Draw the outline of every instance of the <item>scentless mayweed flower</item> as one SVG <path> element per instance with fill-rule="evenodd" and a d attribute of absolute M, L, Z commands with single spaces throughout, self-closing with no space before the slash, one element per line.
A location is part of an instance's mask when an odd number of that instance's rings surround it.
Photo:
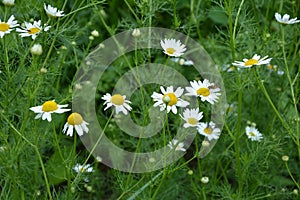
<path fill-rule="evenodd" d="M 183 65 L 190 66 L 194 65 L 194 62 L 191 60 L 186 60 L 182 58 L 171 58 L 171 61 L 178 63 L 179 65 Z"/>
<path fill-rule="evenodd" d="M 107 108 L 112 107 L 114 106 L 116 110 L 116 114 L 120 113 L 118 112 L 122 112 L 126 115 L 127 115 L 129 110 L 130 112 L 132 108 L 131 108 L 129 104 L 132 103 L 128 100 L 126 100 L 126 96 L 124 94 L 123 96 L 119 94 L 112 95 L 112 96 L 108 93 L 101 98 L 104 100 L 105 100 L 104 105 L 108 104 L 104 110 L 109 109 Z"/>
<path fill-rule="evenodd" d="M 220 129 L 216 127 L 215 123 L 211 121 L 212 122 L 207 123 L 201 122 L 198 127 L 197 129 L 199 134 L 206 136 L 209 141 L 213 139 L 218 139 L 220 135 L 221 130 Z"/>
<path fill-rule="evenodd" d="M 67 136 L 73 136 L 73 129 L 74 127 L 76 131 L 79 136 L 81 136 L 85 133 L 88 133 L 89 130 L 87 126 L 89 124 L 85 121 L 84 121 L 81 115 L 75 112 L 74 112 L 67 118 L 67 122 L 65 124 L 62 132 L 65 133 L 66 133 Z"/>
<path fill-rule="evenodd" d="M 217 102 L 218 98 L 221 94 L 220 92 L 219 94 L 220 88 L 215 87 L 215 85 L 214 83 L 210 83 L 209 80 L 205 79 L 204 80 L 202 83 L 199 79 L 198 83 L 196 80 L 190 82 L 190 83 L 192 87 L 188 87 L 184 88 L 189 92 L 184 95 L 191 96 L 199 96 L 203 102 L 206 101 L 207 101 L 212 104 L 214 104 L 214 102 Z"/>
<path fill-rule="evenodd" d="M 92 36 L 95 37 L 99 37 L 99 32 L 97 30 L 93 30 L 91 33 Z"/>
<path fill-rule="evenodd" d="M 4 0 L 2 1 L 4 5 L 9 6 L 13 6 L 15 2 L 15 0 Z"/>
<path fill-rule="evenodd" d="M 68 106 L 68 104 L 62 105 L 57 104 L 54 100 L 52 101 L 46 101 L 43 105 L 34 107 L 31 107 L 30 110 L 39 114 L 34 118 L 37 119 L 42 118 L 42 120 L 43 120 L 47 119 L 49 123 L 52 120 L 51 115 L 53 113 L 63 113 L 71 110 L 69 109 L 62 109 Z"/>
<path fill-rule="evenodd" d="M 41 55 L 43 51 L 42 50 L 42 46 L 39 44 L 34 44 L 30 50 L 31 54 L 36 55 Z"/>
<path fill-rule="evenodd" d="M 59 17 L 60 17 L 64 16 L 63 11 L 58 10 L 57 8 L 53 7 L 50 5 L 46 6 L 48 5 L 44 4 L 44 10 L 46 11 L 47 15 L 54 18 Z"/>
<path fill-rule="evenodd" d="M 186 50 L 186 48 L 184 44 L 181 44 L 180 40 L 176 41 L 175 39 L 166 39 L 163 41 L 162 39 L 160 42 L 161 46 L 164 50 L 164 53 L 170 56 L 178 57 L 182 55 L 183 55 Z"/>
<path fill-rule="evenodd" d="M 205 184 L 207 184 L 209 182 L 209 178 L 205 176 L 201 178 L 201 182 Z"/>
<path fill-rule="evenodd" d="M 140 30 L 141 29 L 135 28 L 132 32 L 132 36 L 135 37 L 139 37 L 141 35 Z"/>
<path fill-rule="evenodd" d="M 184 147 L 184 143 L 180 142 L 179 144 L 177 139 L 173 139 L 171 142 L 170 140 L 167 146 L 172 149 L 175 149 L 175 151 L 184 151 L 185 153 L 186 149 Z"/>
<path fill-rule="evenodd" d="M 37 21 L 34 21 L 33 24 L 28 22 L 25 22 L 25 28 L 19 29 L 21 28 L 17 28 L 16 31 L 18 32 L 22 32 L 19 35 L 22 37 L 29 37 L 31 36 L 33 40 L 34 40 L 41 31 L 48 31 L 51 27 L 52 26 L 47 26 L 45 23 L 44 26 L 41 26 L 41 20 Z"/>
<path fill-rule="evenodd" d="M 90 166 L 90 164 L 82 165 L 78 163 L 73 167 L 73 170 L 78 173 L 82 173 L 87 172 L 89 173 L 94 172 L 93 167 Z"/>
<path fill-rule="evenodd" d="M 263 137 L 261 133 L 253 126 L 246 126 L 246 134 L 251 141 L 260 141 Z"/>
<path fill-rule="evenodd" d="M 282 156 L 282 160 L 286 162 L 290 159 L 289 158 L 287 155 L 283 155 L 285 156 Z"/>
<path fill-rule="evenodd" d="M 250 59 L 243 58 L 243 62 L 239 61 L 234 61 L 236 62 L 232 63 L 235 67 L 236 66 L 243 68 L 249 68 L 255 65 L 262 65 L 267 64 L 265 65 L 269 64 L 272 59 L 273 58 L 268 58 L 268 56 L 266 56 L 261 59 L 259 58 L 262 56 L 260 56 L 256 54 Z"/>
<path fill-rule="evenodd" d="M 184 120 L 185 120 L 186 124 L 185 122 L 183 126 L 184 128 L 193 127 L 197 127 L 199 125 L 199 121 L 203 118 L 203 112 L 199 112 L 199 108 L 193 109 L 188 109 L 188 108 L 184 110 L 183 115 L 183 117 L 180 113 L 180 117 Z"/>
<path fill-rule="evenodd" d="M 286 14 L 285 13 L 282 17 L 281 14 L 277 13 L 275 13 L 275 18 L 277 21 L 278 22 L 284 24 L 292 24 L 299 23 L 300 21 L 300 20 L 297 20 L 297 17 L 292 19 L 290 19 L 290 15 Z"/>
<path fill-rule="evenodd" d="M 185 107 L 189 105 L 189 102 L 183 100 L 179 97 L 183 94 L 184 90 L 183 88 L 179 87 L 174 92 L 173 87 L 174 86 L 170 86 L 165 90 L 161 85 L 160 89 L 162 93 L 163 94 L 161 94 L 154 92 L 153 93 L 151 96 L 155 102 L 153 106 L 155 107 L 160 106 L 160 111 L 167 109 L 168 114 L 169 113 L 171 109 L 173 113 L 176 114 L 177 114 L 177 107 Z"/>
<path fill-rule="evenodd" d="M 18 21 L 13 20 L 15 19 L 14 15 L 11 15 L 7 22 L 2 22 L 0 18 L 0 36 L 2 39 L 5 34 L 9 34 L 13 29 L 11 29 L 20 25 L 16 22 Z"/>

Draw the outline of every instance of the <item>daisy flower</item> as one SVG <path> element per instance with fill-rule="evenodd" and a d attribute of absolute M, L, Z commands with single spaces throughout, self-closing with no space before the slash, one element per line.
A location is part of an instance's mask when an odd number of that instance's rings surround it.
<path fill-rule="evenodd" d="M 161 85 L 160 89 L 162 93 L 162 94 L 154 92 L 153 93 L 151 96 L 155 102 L 153 106 L 155 107 L 160 106 L 160 111 L 167 109 L 168 114 L 169 113 L 171 109 L 173 113 L 176 114 L 177 114 L 177 107 L 185 107 L 189 105 L 189 102 L 185 101 L 180 98 L 179 98 L 183 93 L 184 89 L 180 87 L 177 88 L 174 93 L 173 86 L 170 86 L 165 90 Z"/>
<path fill-rule="evenodd" d="M 47 119 L 49 123 L 52 120 L 51 115 L 53 113 L 63 113 L 71 110 L 69 109 L 63 109 L 63 108 L 68 106 L 68 104 L 62 105 L 57 104 L 54 100 L 52 101 L 46 101 L 43 105 L 34 107 L 31 107 L 30 110 L 39 114 L 34 118 L 37 119 L 42 118 L 42 120 L 43 120 Z"/>
<path fill-rule="evenodd" d="M 300 20 L 297 20 L 297 17 L 292 19 L 290 19 L 290 15 L 286 14 L 285 13 L 282 17 L 281 14 L 277 13 L 275 13 L 275 17 L 278 22 L 284 24 L 292 24 L 299 23 L 300 21 Z"/>
<path fill-rule="evenodd" d="M 256 54 L 250 59 L 243 59 L 243 62 L 239 61 L 234 61 L 236 62 L 232 63 L 235 67 L 236 66 L 243 68 L 249 68 L 255 65 L 260 65 L 269 64 L 272 58 L 268 58 L 268 56 L 266 56 L 261 59 L 259 58 L 262 57 Z"/>
<path fill-rule="evenodd" d="M 116 94 L 112 96 L 108 93 L 101 98 L 104 100 L 105 100 L 104 105 L 108 104 L 104 110 L 108 109 L 110 107 L 114 106 L 116 109 L 116 114 L 120 113 L 118 112 L 123 112 L 126 116 L 129 110 L 130 112 L 132 108 L 131 108 L 129 104 L 132 103 L 128 100 L 126 100 L 126 96 L 124 95 Z"/>
<path fill-rule="evenodd" d="M 171 58 L 171 61 L 178 63 L 180 64 L 178 65 L 183 65 L 190 66 L 194 65 L 194 62 L 191 60 L 186 60 L 182 58 Z"/>
<path fill-rule="evenodd" d="M 220 135 L 220 131 L 221 132 L 219 128 L 215 127 L 215 123 L 211 121 L 212 122 L 207 123 L 203 123 L 203 122 L 199 124 L 198 129 L 197 129 L 199 134 L 206 136 L 209 141 L 213 139 L 218 139 Z"/>
<path fill-rule="evenodd" d="M 182 55 L 183 55 L 184 51 L 186 51 L 185 45 L 183 44 L 181 44 L 180 40 L 176 41 L 175 39 L 166 39 L 163 41 L 162 39 L 160 42 L 161 46 L 164 50 L 164 53 L 170 56 L 178 57 Z"/>
<path fill-rule="evenodd" d="M 184 147 L 184 143 L 180 142 L 179 144 L 177 139 L 173 139 L 171 142 L 170 140 L 167 146 L 172 149 L 175 149 L 175 151 L 184 151 L 185 153 L 186 149 Z"/>
<path fill-rule="evenodd" d="M 46 4 L 44 4 L 44 8 L 48 16 L 56 18 L 54 17 L 60 17 L 64 16 L 63 11 L 58 10 L 57 8 L 53 7 L 50 5 L 46 6 Z"/>
<path fill-rule="evenodd" d="M 186 121 L 186 122 L 183 126 L 185 127 L 183 128 L 193 127 L 197 127 L 199 125 L 199 121 L 203 118 L 203 112 L 199 112 L 199 108 L 193 109 L 188 109 L 188 108 L 184 110 L 183 115 L 184 116 L 180 115 L 180 116 L 182 119 Z"/>
<path fill-rule="evenodd" d="M 93 169 L 94 168 L 89 165 L 91 164 L 82 165 L 78 163 L 73 167 L 73 170 L 78 173 L 82 173 L 86 172 L 90 173 L 94 171 Z"/>
<path fill-rule="evenodd" d="M 15 19 L 14 15 L 11 15 L 7 22 L 2 22 L 0 18 L 0 36 L 2 39 L 5 34 L 9 34 L 13 29 L 11 29 L 17 26 L 18 26 L 20 25 L 16 22 L 18 21 L 13 20 Z"/>
<path fill-rule="evenodd" d="M 85 121 L 84 121 L 81 115 L 75 112 L 74 112 L 67 118 L 67 122 L 65 124 L 63 129 L 63 133 L 66 133 L 67 136 L 73 136 L 73 129 L 75 126 L 75 129 L 78 135 L 81 136 L 82 136 L 84 132 L 88 133 L 89 130 L 87 126 L 89 124 Z"/>
<path fill-rule="evenodd" d="M 205 79 L 204 79 L 202 83 L 199 79 L 198 83 L 196 80 L 190 82 L 190 83 L 192 87 L 186 87 L 186 90 L 189 92 L 184 95 L 191 96 L 199 96 L 203 102 L 206 101 L 207 101 L 212 104 L 214 104 L 214 102 L 217 102 L 218 98 L 221 94 L 220 92 L 219 94 L 220 88 L 215 87 L 214 83 L 210 83 L 209 80 Z"/>
<path fill-rule="evenodd" d="M 40 32 L 43 31 L 47 31 L 52 27 L 50 26 L 46 26 L 46 24 L 43 25 L 45 26 L 41 26 L 41 20 L 37 21 L 34 21 L 34 23 L 25 22 L 25 28 L 21 29 L 19 28 L 18 27 L 16 31 L 18 32 L 22 32 L 20 34 L 21 37 L 27 37 L 31 36 L 33 40 L 34 39 L 35 39 Z"/>
<path fill-rule="evenodd" d="M 245 131 L 246 129 L 246 134 L 251 141 L 260 141 L 263 137 L 261 133 L 253 126 L 246 126 Z"/>
<path fill-rule="evenodd" d="M 13 6 L 15 2 L 15 0 L 4 0 L 2 1 L 4 5 L 9 6 Z"/>

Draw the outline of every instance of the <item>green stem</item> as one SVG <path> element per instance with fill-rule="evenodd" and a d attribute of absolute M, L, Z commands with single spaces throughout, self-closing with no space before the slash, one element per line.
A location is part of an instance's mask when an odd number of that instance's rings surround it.
<path fill-rule="evenodd" d="M 299 122 L 298 117 L 299 119 L 299 113 L 298 113 L 296 96 L 294 91 L 294 87 L 293 87 L 295 83 L 292 79 L 290 74 L 289 67 L 287 60 L 285 48 L 285 40 L 284 29 L 282 25 L 281 26 L 282 44 L 282 50 L 283 56 L 286 72 L 286 73 L 288 80 L 290 88 L 293 104 L 295 112 L 296 128 L 296 133 L 294 137 L 296 138 L 296 144 L 298 148 L 298 155 L 300 159 L 300 141 L 299 126 Z"/>
<path fill-rule="evenodd" d="M 272 101 L 264 85 L 262 79 L 261 81 L 259 75 L 256 70 L 253 70 L 257 81 L 259 85 L 260 89 L 261 89 L 267 100 L 271 106 L 276 115 L 281 122 L 284 127 L 288 132 L 292 138 L 295 143 L 297 144 L 290 128 L 286 122 L 284 120 L 275 106 Z"/>
<path fill-rule="evenodd" d="M 114 113 L 114 111 L 113 111 L 110 116 L 103 129 L 100 135 L 95 144 L 92 148 L 89 154 L 83 164 L 83 165 L 87 165 L 86 164 L 92 155 L 94 151 L 98 145 L 102 138 L 102 136 L 103 136 L 108 125 L 111 120 Z M 74 180 L 72 183 L 72 185 L 77 183 L 78 179 L 80 176 L 82 172 L 80 171 L 79 171 Z"/>
<path fill-rule="evenodd" d="M 1 115 L 4 119 L 15 132 L 27 143 L 34 148 L 38 157 L 42 170 L 43 175 L 45 180 L 46 187 L 49 198 L 51 200 L 53 199 L 51 193 L 50 187 L 47 176 L 43 162 L 42 158 L 41 157 L 40 153 L 37 146 L 32 143 L 16 129 L 12 123 L 4 116 L 2 112 L 0 112 Z"/>
<path fill-rule="evenodd" d="M 285 162 L 285 165 L 290 176 L 295 184 L 300 191 L 300 186 L 299 185 L 292 174 L 288 166 L 287 162 Z"/>

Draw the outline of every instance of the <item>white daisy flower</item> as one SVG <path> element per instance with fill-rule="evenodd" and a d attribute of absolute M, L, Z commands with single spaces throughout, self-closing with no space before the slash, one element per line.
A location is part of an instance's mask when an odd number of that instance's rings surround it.
<path fill-rule="evenodd" d="M 161 94 L 154 92 L 153 93 L 151 96 L 155 102 L 153 106 L 155 107 L 160 106 L 160 111 L 167 109 L 168 114 L 169 113 L 171 109 L 173 113 L 176 114 L 177 114 L 177 107 L 185 107 L 189 105 L 189 102 L 185 101 L 180 98 L 179 98 L 183 93 L 184 89 L 180 87 L 177 88 L 175 92 L 174 93 L 173 86 L 168 86 L 166 91 L 161 85 L 160 89 L 162 93 L 163 94 Z"/>
<path fill-rule="evenodd" d="M 11 29 L 17 26 L 18 26 L 20 25 L 16 22 L 18 21 L 13 20 L 15 19 L 14 15 L 11 15 L 7 22 L 2 22 L 0 18 L 0 36 L 2 39 L 5 34 L 9 34 L 13 29 Z"/>
<path fill-rule="evenodd" d="M 27 37 L 31 36 L 33 40 L 34 39 L 35 39 L 40 32 L 43 31 L 48 31 L 51 27 L 52 26 L 47 26 L 45 23 L 44 26 L 41 26 L 41 20 L 37 21 L 34 21 L 33 24 L 28 22 L 25 22 L 25 28 L 21 29 L 19 28 L 18 27 L 16 31 L 18 32 L 22 32 L 20 34 L 21 37 Z"/>
<path fill-rule="evenodd" d="M 194 62 L 191 60 L 186 60 L 182 58 L 171 58 L 171 61 L 178 63 L 180 64 L 178 65 L 183 65 L 190 66 L 194 65 Z"/>
<path fill-rule="evenodd" d="M 78 173 L 82 173 L 87 172 L 89 173 L 94 172 L 93 167 L 90 166 L 90 164 L 82 165 L 78 163 L 73 167 L 73 170 Z"/>
<path fill-rule="evenodd" d="M 186 51 L 185 45 L 183 44 L 181 44 L 180 40 L 176 41 L 175 39 L 166 39 L 163 41 L 162 39 L 160 42 L 161 46 L 164 50 L 164 53 L 170 56 L 178 57 L 182 55 L 183 55 L 184 51 Z"/>
<path fill-rule="evenodd" d="M 132 32 L 132 36 L 134 37 L 138 37 L 142 34 L 141 33 L 139 28 L 135 28 Z"/>
<path fill-rule="evenodd" d="M 207 101 L 212 104 L 214 104 L 214 102 L 217 102 L 218 98 L 221 94 L 220 92 L 219 94 L 220 88 L 215 87 L 214 83 L 210 83 L 209 80 L 205 79 L 204 79 L 202 83 L 199 79 L 198 83 L 196 80 L 190 82 L 190 83 L 192 87 L 186 87 L 186 90 L 189 92 L 184 95 L 193 96 L 199 96 L 203 102 L 206 101 Z"/>
<path fill-rule="evenodd" d="M 209 177 L 204 176 L 204 177 L 201 178 L 201 182 L 205 184 L 207 184 L 209 181 Z"/>
<path fill-rule="evenodd" d="M 42 118 L 42 120 L 43 120 L 47 119 L 49 123 L 52 120 L 51 115 L 53 113 L 63 113 L 71 110 L 69 109 L 62 109 L 68 106 L 68 104 L 62 105 L 57 104 L 54 100 L 52 101 L 47 101 L 41 106 L 31 107 L 30 110 L 39 114 L 34 118 L 37 119 Z"/>
<path fill-rule="evenodd" d="M 292 19 L 290 19 L 290 15 L 286 14 L 285 13 L 282 17 L 281 14 L 277 13 L 275 13 L 275 17 L 278 22 L 284 24 L 292 24 L 299 23 L 300 21 L 300 20 L 297 20 L 297 17 Z"/>
<path fill-rule="evenodd" d="M 108 104 L 104 110 L 108 109 L 110 107 L 114 106 L 116 109 L 116 114 L 120 113 L 118 112 L 123 112 L 126 116 L 129 110 L 130 112 L 132 108 L 131 108 L 129 104 L 132 103 L 128 100 L 126 100 L 126 96 L 124 95 L 116 94 L 112 96 L 108 93 L 101 98 L 104 100 L 105 100 L 104 105 Z"/>
<path fill-rule="evenodd" d="M 64 16 L 63 11 L 58 10 L 57 8 L 53 7 L 50 5 L 47 6 L 44 2 L 44 8 L 48 16 L 56 18 L 54 17 L 60 17 Z"/>
<path fill-rule="evenodd" d="M 197 129 L 199 134 L 206 136 L 209 141 L 213 139 L 218 139 L 220 135 L 221 130 L 215 126 L 215 123 L 211 121 L 212 122 L 207 123 L 203 123 L 203 122 L 199 124 L 198 129 Z"/>
<path fill-rule="evenodd" d="M 73 129 L 74 127 L 76 131 L 79 136 L 81 136 L 85 133 L 88 133 L 89 130 L 87 126 L 89 124 L 85 121 L 84 121 L 81 115 L 75 112 L 74 112 L 67 118 L 67 122 L 65 124 L 62 132 L 65 133 L 66 133 L 67 136 L 73 136 Z"/>
<path fill-rule="evenodd" d="M 243 62 L 239 61 L 234 61 L 236 62 L 232 63 L 235 67 L 236 66 L 243 68 L 249 68 L 255 65 L 260 65 L 269 64 L 272 59 L 273 58 L 268 58 L 268 56 L 264 56 L 261 60 L 259 55 L 255 54 L 251 59 L 243 59 Z"/>
<path fill-rule="evenodd" d="M 188 108 L 184 110 L 183 115 L 184 116 L 180 115 L 180 116 L 182 119 L 186 121 L 186 122 L 183 126 L 185 127 L 183 128 L 193 127 L 197 127 L 199 125 L 199 121 L 203 118 L 203 112 L 199 112 L 199 108 L 193 109 L 188 109 Z"/>
<path fill-rule="evenodd" d="M 2 1 L 4 5 L 9 6 L 13 6 L 15 2 L 15 0 L 4 0 Z"/>
<path fill-rule="evenodd" d="M 267 67 L 270 71 L 274 71 L 278 73 L 276 74 L 280 76 L 284 74 L 284 71 L 280 70 L 279 70 L 277 65 L 273 65 L 269 64 Z"/>
<path fill-rule="evenodd" d="M 172 149 L 175 149 L 175 151 L 184 151 L 185 153 L 186 149 L 184 147 L 184 143 L 180 142 L 179 144 L 177 139 L 173 139 L 171 142 L 170 140 L 167 146 Z"/>
<path fill-rule="evenodd" d="M 40 44 L 34 44 L 30 50 L 30 52 L 34 55 L 41 55 L 43 51 L 42 49 L 42 45 Z"/>
<path fill-rule="evenodd" d="M 255 127 L 251 126 L 246 126 L 246 134 L 251 141 L 260 141 L 263 137 L 262 135 Z"/>

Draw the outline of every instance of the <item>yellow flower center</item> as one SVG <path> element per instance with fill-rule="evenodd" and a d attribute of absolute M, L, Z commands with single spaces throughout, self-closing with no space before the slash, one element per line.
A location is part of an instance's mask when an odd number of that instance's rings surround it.
<path fill-rule="evenodd" d="M 174 54 L 175 51 L 177 51 L 173 48 L 166 48 L 166 52 L 169 54 Z"/>
<path fill-rule="evenodd" d="M 35 34 L 40 32 L 40 29 L 38 28 L 33 27 L 35 28 L 30 28 L 28 31 L 29 34 Z"/>
<path fill-rule="evenodd" d="M 254 137 L 255 135 L 256 137 L 255 133 L 251 132 L 249 132 L 249 135 Z"/>
<path fill-rule="evenodd" d="M 9 24 L 3 22 L 1 23 L 0 24 L 0 31 L 4 32 L 8 30 L 9 30 L 10 26 Z"/>
<path fill-rule="evenodd" d="M 83 172 L 85 171 L 85 168 L 83 167 L 81 167 L 80 171 Z"/>
<path fill-rule="evenodd" d="M 116 94 L 112 96 L 110 102 L 114 104 L 115 105 L 123 105 L 124 104 L 124 100 L 123 96 L 119 94 Z"/>
<path fill-rule="evenodd" d="M 200 88 L 197 90 L 197 94 L 200 95 L 205 96 L 205 97 L 210 95 L 210 92 L 208 88 Z"/>
<path fill-rule="evenodd" d="M 68 124 L 72 125 L 75 126 L 73 125 L 78 125 L 82 124 L 83 120 L 82 116 L 79 114 L 75 112 L 73 113 L 69 116 L 67 120 Z"/>
<path fill-rule="evenodd" d="M 250 66 L 254 65 L 258 63 L 258 60 L 254 59 L 249 59 L 249 60 L 245 62 L 245 66 Z"/>
<path fill-rule="evenodd" d="M 207 134 L 212 134 L 213 130 L 211 127 L 208 127 L 204 129 L 204 132 Z"/>
<path fill-rule="evenodd" d="M 269 64 L 268 67 L 268 68 L 272 70 L 273 69 L 274 69 L 273 65 Z"/>
<path fill-rule="evenodd" d="M 54 111 L 58 109 L 58 105 L 53 101 L 46 101 L 42 106 L 42 111 L 47 112 L 49 112 Z"/>
<path fill-rule="evenodd" d="M 198 120 L 194 118 L 188 118 L 187 122 L 192 125 L 196 125 L 198 122 Z"/>
<path fill-rule="evenodd" d="M 166 103 L 170 106 L 176 105 L 177 103 L 177 98 L 175 94 L 173 93 L 166 93 L 168 94 L 164 94 L 162 99 L 164 103 Z"/>

